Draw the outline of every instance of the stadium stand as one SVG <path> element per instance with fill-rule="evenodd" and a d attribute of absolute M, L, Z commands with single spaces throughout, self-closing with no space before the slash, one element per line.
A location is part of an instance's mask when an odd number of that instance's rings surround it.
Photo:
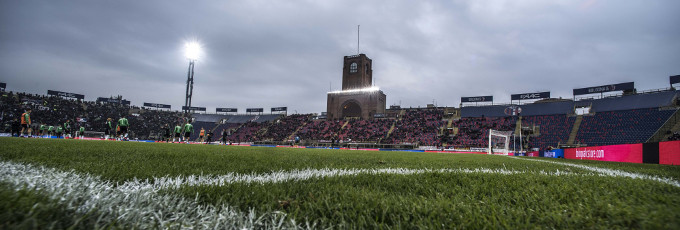
<path fill-rule="evenodd" d="M 315 141 L 323 142 L 325 141 L 338 140 L 338 134 L 341 130 L 345 123 L 345 121 L 334 121 L 316 120 L 312 120 L 305 125 L 301 129 L 297 134 L 302 140 Z"/>
<path fill-rule="evenodd" d="M 239 126 L 239 128 L 234 131 L 227 139 L 231 142 L 238 142 L 236 143 L 245 142 L 252 142 L 261 140 L 259 135 L 261 130 L 268 125 L 267 123 L 247 122 Z"/>
<path fill-rule="evenodd" d="M 566 143 L 569 137 L 570 132 L 574 124 L 575 116 L 559 115 L 543 115 L 539 116 L 527 116 L 522 118 L 522 125 L 525 127 L 539 127 L 539 135 L 535 136 L 530 136 L 528 142 L 531 146 L 536 147 L 541 149 L 545 149 L 550 146 L 554 148 L 558 146 L 559 143 Z"/>
<path fill-rule="evenodd" d="M 576 138 L 578 142 L 591 146 L 600 145 L 631 144 L 630 143 L 645 143 L 676 110 L 661 110 L 657 108 L 647 108 L 641 109 L 618 111 L 613 111 L 599 112 L 591 116 L 584 116 L 579 132 Z"/>
<path fill-rule="evenodd" d="M 346 126 L 339 132 L 339 139 L 356 142 L 378 142 L 385 137 L 395 120 L 389 119 L 379 119 L 371 121 L 365 120 L 359 120 L 355 119 L 347 122 Z"/>
<path fill-rule="evenodd" d="M 396 121 L 395 126 L 386 143 L 398 144 L 399 143 L 415 143 L 428 146 L 437 146 L 441 145 L 441 141 L 437 138 L 439 131 L 445 123 L 442 119 L 444 114 L 442 109 L 415 109 L 408 111 Z"/>
<path fill-rule="evenodd" d="M 299 115 L 295 115 L 287 116 L 273 122 L 270 126 L 266 127 L 266 131 L 259 139 L 263 140 L 276 141 L 284 141 L 288 140 L 291 135 L 307 121 L 309 120 L 311 116 L 310 114 Z"/>
<path fill-rule="evenodd" d="M 132 136 L 142 139 L 147 139 L 152 131 L 158 131 L 164 123 L 173 124 L 181 117 L 181 113 L 168 111 L 150 110 L 141 108 L 115 104 L 100 103 L 88 101 L 80 101 L 53 96 L 49 96 L 21 93 L 6 92 L 2 94 L 2 101 L 1 105 L 3 127 L 6 127 L 12 119 L 18 118 L 25 108 L 33 108 L 33 112 L 31 116 L 33 121 L 33 128 L 37 130 L 40 123 L 56 126 L 63 123 L 67 120 L 71 121 L 73 132 L 78 127 L 83 126 L 89 131 L 105 131 L 104 123 L 109 117 L 116 121 L 123 115 L 127 116 L 131 127 L 131 138 Z"/>
<path fill-rule="evenodd" d="M 484 147 L 488 145 L 488 134 L 490 129 L 505 131 L 515 131 L 516 117 L 510 117 L 506 116 L 504 117 L 477 117 L 473 118 L 467 117 L 453 122 L 454 127 L 458 129 L 458 133 L 452 137 L 452 138 L 447 144 L 456 148 L 479 147 Z"/>
<path fill-rule="evenodd" d="M 395 109 L 388 111 L 388 118 L 369 120 L 358 120 L 354 119 L 335 121 L 317 120 L 312 114 L 294 115 L 271 114 L 253 115 L 193 114 L 195 131 L 190 139 L 197 140 L 201 128 L 214 133 L 213 141 L 220 140 L 223 128 L 229 131 L 228 140 L 232 142 L 285 142 L 297 137 L 306 142 L 340 142 L 394 144 L 413 144 L 423 146 L 445 146 L 459 148 L 486 147 L 489 130 L 523 132 L 523 143 L 514 142 L 518 145 L 523 144 L 525 148 L 536 148 L 543 149 L 567 143 L 588 146 L 647 142 L 677 112 L 678 91 L 667 90 L 657 92 L 615 96 L 598 99 L 567 100 L 559 99 L 545 100 L 529 104 L 513 105 L 522 108 L 520 116 L 509 116 L 508 109 L 511 105 L 473 106 L 460 108 L 460 116 L 445 116 L 442 108 Z M 132 137 L 141 139 L 158 138 L 164 124 L 174 125 L 184 120 L 181 112 L 151 110 L 137 107 L 75 100 L 58 97 L 21 93 L 3 92 L 0 101 L 0 121 L 3 132 L 11 132 L 12 121 L 20 116 L 24 108 L 33 108 L 34 130 L 41 123 L 57 126 L 70 118 L 73 132 L 80 125 L 91 131 L 104 131 L 104 122 L 108 116 L 115 120 L 126 114 L 131 126 Z M 670 124 L 663 130 L 665 139 L 680 139 L 678 125 Z M 589 107 L 590 111 L 583 115 L 575 115 L 575 107 Z M 516 127 L 521 116 L 521 128 Z"/>

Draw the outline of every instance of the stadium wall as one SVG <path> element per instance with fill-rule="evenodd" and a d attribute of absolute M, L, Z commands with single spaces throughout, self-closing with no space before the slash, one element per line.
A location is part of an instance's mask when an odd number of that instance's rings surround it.
<path fill-rule="evenodd" d="M 521 115 L 524 116 L 550 115 L 557 114 L 568 114 L 573 112 L 573 101 L 564 101 L 562 102 L 556 102 L 542 103 L 519 105 L 513 105 L 521 108 Z M 496 105 L 492 106 L 466 107 L 461 107 L 461 117 L 480 117 L 484 116 L 489 117 L 502 117 L 509 116 L 508 110 L 512 105 Z"/>
<path fill-rule="evenodd" d="M 613 111 L 663 107 L 673 105 L 673 101 L 679 95 L 678 91 L 666 91 L 662 92 L 650 93 L 599 99 L 590 99 L 575 101 L 570 101 L 550 102 L 519 105 L 504 105 L 482 106 L 477 106 L 461 107 L 461 117 L 500 117 L 509 116 L 507 112 L 509 107 L 514 106 L 520 107 L 522 116 L 552 115 L 557 114 L 572 114 L 575 105 L 580 106 L 591 106 L 591 112 L 596 112 Z"/>
<path fill-rule="evenodd" d="M 671 105 L 678 92 L 676 91 L 664 91 L 666 92 L 661 92 L 617 97 L 592 100 L 582 100 L 575 103 L 580 104 L 587 104 L 592 103 L 591 112 L 617 111 L 622 110 L 627 110 L 649 108 L 657 108 Z"/>

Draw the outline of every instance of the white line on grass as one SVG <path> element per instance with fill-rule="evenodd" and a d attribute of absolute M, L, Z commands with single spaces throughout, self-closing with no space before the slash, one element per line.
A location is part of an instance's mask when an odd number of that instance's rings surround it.
<path fill-rule="evenodd" d="M 676 187 L 680 187 L 680 182 L 672 179 L 644 174 L 634 173 L 624 171 L 620 170 L 596 167 L 577 164 L 562 162 L 558 162 L 545 160 L 531 159 L 527 158 L 510 156 L 511 158 L 524 160 L 556 164 L 584 169 L 598 173 L 603 175 L 615 177 L 626 177 L 636 179 L 650 180 L 659 182 L 671 185 Z"/>
<path fill-rule="evenodd" d="M 228 206 L 201 205 L 197 201 L 184 198 L 180 196 L 159 194 L 157 189 L 141 184 L 116 186 L 95 176 L 85 175 L 80 175 L 74 172 L 65 172 L 50 168 L 7 162 L 0 162 L 0 177 L 3 182 L 12 184 L 15 189 L 35 190 L 52 200 L 64 205 L 67 209 L 82 214 L 94 212 L 99 215 L 97 223 L 100 227 L 107 224 L 116 222 L 122 224 L 124 228 L 132 228 L 147 229 L 151 228 L 196 229 L 248 229 L 259 228 L 270 229 L 293 228 L 315 228 L 311 225 L 298 225 L 292 221 L 285 221 L 285 215 L 278 213 L 256 215 L 252 209 L 246 213 L 234 209 Z"/>
<path fill-rule="evenodd" d="M 182 186 L 201 186 L 205 185 L 212 186 L 219 186 L 234 183 L 255 183 L 259 184 L 272 183 L 280 183 L 290 181 L 299 181 L 320 178 L 347 176 L 352 176 L 361 174 L 374 175 L 383 174 L 406 175 L 429 173 L 471 173 L 502 174 L 507 175 L 527 173 L 528 172 L 503 169 L 489 169 L 485 168 L 465 169 L 417 169 L 395 168 L 373 169 L 333 169 L 325 168 L 323 169 L 295 169 L 291 171 L 283 171 L 261 174 L 239 174 L 231 173 L 224 175 L 215 176 L 211 175 L 198 175 L 170 177 L 162 177 L 141 181 L 135 180 L 124 183 L 128 186 L 149 186 L 158 189 L 176 189 Z M 569 173 L 557 171 L 553 172 L 547 172 L 541 171 L 540 174 L 549 175 L 565 175 Z"/>
<path fill-rule="evenodd" d="M 224 229 L 263 228 L 268 229 L 291 228 L 314 228 L 316 223 L 299 224 L 285 218 L 285 214 L 278 212 L 256 215 L 253 209 L 245 213 L 228 206 L 201 205 L 197 200 L 187 199 L 178 195 L 164 194 L 158 192 L 163 189 L 174 189 L 185 186 L 212 185 L 216 186 L 234 183 L 276 183 L 342 176 L 352 176 L 362 174 L 376 175 L 380 174 L 405 175 L 428 173 L 475 173 L 508 175 L 526 173 L 537 173 L 500 169 L 441 169 L 437 170 L 393 168 L 379 169 L 310 169 L 274 172 L 265 174 L 230 174 L 219 176 L 160 177 L 152 180 L 134 180 L 118 185 L 102 180 L 96 176 L 78 174 L 72 171 L 66 172 L 42 166 L 35 166 L 10 162 L 0 162 L 0 181 L 11 184 L 15 189 L 36 190 L 50 199 L 64 205 L 68 209 L 81 214 L 93 212 L 99 214 L 99 226 L 114 222 L 122 223 L 126 228 L 193 228 Z M 556 172 L 539 172 L 545 175 L 566 175 L 570 173 Z"/>

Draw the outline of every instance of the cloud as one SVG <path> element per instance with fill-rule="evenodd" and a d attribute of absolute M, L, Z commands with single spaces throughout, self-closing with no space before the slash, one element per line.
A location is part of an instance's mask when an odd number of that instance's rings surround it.
<path fill-rule="evenodd" d="M 257 1 L 127 1 L 105 2 L 77 1 L 17 1 L 0 3 L 0 67 L 4 70 L 0 81 L 8 83 L 8 89 L 43 94 L 49 89 L 86 94 L 86 99 L 120 94 L 137 106 L 147 102 L 170 104 L 176 109 L 183 105 L 188 62 L 183 56 L 184 41 L 198 39 L 205 49 L 204 57 L 196 63 L 193 106 L 206 106 L 210 112 L 216 107 L 236 107 L 240 108 L 288 106 L 290 111 L 307 112 L 325 112 L 327 91 L 341 88 L 342 56 L 356 54 L 356 25 L 361 24 L 361 51 L 373 59 L 375 83 L 387 93 L 388 103 L 411 107 L 423 106 L 436 100 L 439 105 L 458 106 L 460 96 L 494 95 L 497 102 L 508 102 L 511 93 L 551 91 L 553 96 L 571 97 L 571 88 L 632 81 L 641 89 L 663 88 L 668 85 L 668 76 L 678 74 L 677 63 L 680 58 L 677 24 L 680 18 L 675 12 L 680 7 L 680 1 L 639 2 L 635 1 L 416 1 L 367 2 L 361 1 Z"/>

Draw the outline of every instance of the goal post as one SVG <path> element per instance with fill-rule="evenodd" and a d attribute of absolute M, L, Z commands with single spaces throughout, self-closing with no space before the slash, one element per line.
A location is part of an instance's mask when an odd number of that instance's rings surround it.
<path fill-rule="evenodd" d="M 510 144 L 510 139 L 512 131 L 500 131 L 491 129 L 489 130 L 488 145 L 487 154 L 497 154 L 508 155 L 509 151 Z"/>

